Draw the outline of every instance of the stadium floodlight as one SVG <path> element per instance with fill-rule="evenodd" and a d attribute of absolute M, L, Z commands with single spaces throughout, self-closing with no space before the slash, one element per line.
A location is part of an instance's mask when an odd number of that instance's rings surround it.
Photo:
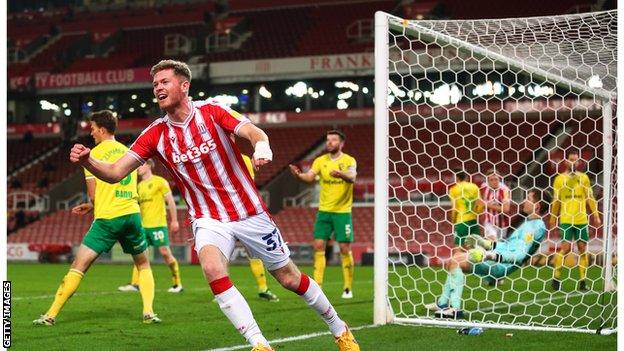
<path fill-rule="evenodd" d="M 377 11 L 375 17 L 375 174 L 374 323 L 379 324 L 391 323 L 566 331 L 609 334 L 616 329 L 617 300 L 614 273 L 617 269 L 615 257 L 617 171 L 615 133 L 617 30 L 617 15 L 615 11 L 543 17 L 475 20 L 408 20 Z M 559 171 L 554 161 L 570 148 L 579 151 L 602 217 L 602 226 L 590 223 L 589 250 L 593 263 L 587 272 L 588 292 L 576 291 L 576 258 L 571 256 L 565 263 L 573 268 L 558 292 L 552 289 L 553 269 L 548 261 L 561 238 L 551 230 L 531 259 L 506 278 L 506 285 L 484 288 L 485 278 L 468 273 L 462 290 L 464 319 L 440 319 L 426 308 L 443 290 L 447 273 L 441 264 L 449 258 L 453 242 L 453 229 L 449 220 L 450 206 L 447 190 L 453 182 L 453 168 L 464 168 L 476 182 L 481 182 L 487 170 L 495 167 L 510 187 L 512 202 L 519 203 L 531 187 L 552 190 L 551 178 Z M 416 99 L 413 92 L 422 92 L 423 100 Z M 443 184 L 441 191 L 432 184 Z"/>
<path fill-rule="evenodd" d="M 307 85 L 305 82 L 299 81 L 300 82 L 296 82 L 293 86 L 288 87 L 285 92 L 288 96 L 292 95 L 300 98 L 307 94 Z"/>
<path fill-rule="evenodd" d="M 40 100 L 40 108 L 43 110 L 60 111 L 60 107 L 57 105 L 46 100 Z"/>
<path fill-rule="evenodd" d="M 339 100 L 345 100 L 351 98 L 353 96 L 353 92 L 351 91 L 346 91 L 346 92 L 338 94 L 338 96 L 337 96 Z"/>
<path fill-rule="evenodd" d="M 213 97 L 209 97 L 208 99 L 212 99 L 216 101 L 221 104 L 223 104 L 227 106 L 230 106 L 239 104 L 239 99 L 237 96 L 225 94 L 221 94 Z"/>
<path fill-rule="evenodd" d="M 272 98 L 272 94 L 263 84 L 259 89 L 259 94 L 263 97 L 267 99 L 271 99 Z"/>

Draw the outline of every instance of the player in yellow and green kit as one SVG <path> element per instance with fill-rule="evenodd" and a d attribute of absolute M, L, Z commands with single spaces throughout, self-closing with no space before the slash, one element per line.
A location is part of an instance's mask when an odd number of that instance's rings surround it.
<path fill-rule="evenodd" d="M 571 242 L 576 241 L 577 246 L 580 257 L 578 262 L 580 279 L 578 287 L 579 291 L 587 291 L 586 278 L 586 273 L 589 263 L 589 259 L 586 251 L 589 238 L 588 227 L 588 215 L 585 207 L 589 206 L 593 223 L 598 228 L 601 224 L 600 215 L 597 208 L 597 203 L 594 197 L 589 178 L 585 173 L 577 170 L 579 155 L 577 151 L 573 150 L 568 152 L 566 160 L 566 171 L 556 176 L 553 185 L 554 192 L 550 223 L 552 228 L 556 227 L 558 222 L 562 240 L 559 251 L 554 256 L 554 276 L 552 284 L 553 290 L 558 291 L 561 285 L 561 268 L 566 256 L 571 250 Z"/>
<path fill-rule="evenodd" d="M 278 302 L 279 298 L 268 287 L 266 277 L 264 264 L 263 264 L 262 260 L 254 258 L 249 258 L 250 267 L 253 274 L 257 282 L 258 286 L 258 296 L 262 299 L 274 302 Z M 247 155 L 241 154 L 246 167 L 251 176 L 252 180 L 255 178 L 255 174 L 251 160 Z"/>
<path fill-rule="evenodd" d="M 326 147 L 327 153 L 315 159 L 310 170 L 304 173 L 296 165 L 290 165 L 291 173 L 301 181 L 312 183 L 318 176 L 320 184 L 320 204 L 314 227 L 314 280 L 321 286 L 326 265 L 325 249 L 327 242 L 333 233 L 340 248 L 344 282 L 342 298 L 348 299 L 353 298 L 352 285 L 354 270 L 354 262 L 351 247 L 354 237 L 352 219 L 353 185 L 355 181 L 357 164 L 355 159 L 342 151 L 345 141 L 345 136 L 341 131 L 333 130 L 326 133 Z"/>
<path fill-rule="evenodd" d="M 469 181 L 466 173 L 462 170 L 455 170 L 456 184 L 449 189 L 449 194 L 452 204 L 451 221 L 454 227 L 454 240 L 455 248 L 464 247 L 464 242 L 467 237 L 472 234 L 479 235 L 480 230 L 477 218 L 480 211 L 481 203 L 479 196 L 479 187 L 475 184 Z"/>
<path fill-rule="evenodd" d="M 172 287 L 167 290 L 171 293 L 180 293 L 183 289 L 178 262 L 172 253 L 169 244 L 169 232 L 174 233 L 179 230 L 176 205 L 169 184 L 166 179 L 153 174 L 154 161 L 150 159 L 136 170 L 141 178 L 141 180 L 138 184 L 139 203 L 141 212 L 142 224 L 144 228 L 148 245 L 157 248 L 162 256 L 165 262 L 169 266 L 172 276 Z M 133 270 L 131 283 L 117 289 L 124 292 L 139 291 L 138 280 L 138 271 L 135 265 Z M 167 207 L 169 211 L 170 222 L 168 228 L 166 211 Z"/>
<path fill-rule="evenodd" d="M 84 275 L 94 261 L 104 252 L 108 252 L 116 242 L 120 243 L 124 252 L 132 255 L 134 261 L 139 270 L 139 284 L 143 305 L 143 322 L 147 324 L 159 323 L 160 319 L 153 313 L 154 281 L 146 251 L 147 245 L 141 222 L 137 191 L 137 172 L 132 172 L 118 183 L 110 184 L 96 178 L 85 169 L 87 191 L 92 203 L 81 204 L 71 209 L 74 214 L 83 215 L 94 211 L 94 221 L 85 236 L 68 273 L 63 279 L 56 293 L 52 305 L 44 315 L 32 322 L 36 325 L 54 325 L 58 314 L 64 305 L 77 289 Z M 93 113 L 90 119 L 91 133 L 97 146 L 91 150 L 91 157 L 100 162 L 113 163 L 127 152 L 128 148 L 115 140 L 114 135 L 118 121 L 112 111 L 105 110 Z"/>

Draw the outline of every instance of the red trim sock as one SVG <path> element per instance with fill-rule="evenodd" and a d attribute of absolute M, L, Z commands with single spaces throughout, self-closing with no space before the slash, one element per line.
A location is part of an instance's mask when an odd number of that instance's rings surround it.
<path fill-rule="evenodd" d="M 296 293 L 299 295 L 301 295 L 305 294 L 309 287 L 310 283 L 310 279 L 307 275 L 302 273 L 301 276 L 301 278 L 299 286 L 297 289 Z"/>
<path fill-rule="evenodd" d="M 211 289 L 214 295 L 217 295 L 222 293 L 226 291 L 232 287 L 233 285 L 232 281 L 230 280 L 229 276 L 226 276 L 221 278 L 214 280 L 209 283 Z"/>

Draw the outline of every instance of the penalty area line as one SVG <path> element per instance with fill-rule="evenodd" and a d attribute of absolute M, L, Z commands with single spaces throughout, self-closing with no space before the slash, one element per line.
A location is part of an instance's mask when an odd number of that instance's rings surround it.
<path fill-rule="evenodd" d="M 272 344 L 285 343 L 298 341 L 305 340 L 322 336 L 331 335 L 330 331 L 323 331 L 325 332 L 320 332 L 305 334 L 277 339 L 269 340 L 269 343 Z M 213 349 L 205 350 L 206 351 L 231 351 L 245 349 L 249 349 L 250 345 L 245 343 L 244 345 L 240 345 L 222 348 Z M 349 328 L 350 330 L 355 331 L 363 329 L 374 328 L 380 325 L 371 324 L 369 325 L 365 325 Z"/>

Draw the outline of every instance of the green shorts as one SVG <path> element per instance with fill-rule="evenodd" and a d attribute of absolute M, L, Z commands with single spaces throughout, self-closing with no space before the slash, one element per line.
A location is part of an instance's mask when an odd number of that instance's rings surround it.
<path fill-rule="evenodd" d="M 471 220 L 464 222 L 458 223 L 454 225 L 454 243 L 458 246 L 462 246 L 467 236 L 473 234 L 480 235 L 480 229 L 477 220 Z"/>
<path fill-rule="evenodd" d="M 589 240 L 588 225 L 586 224 L 575 225 L 571 224 L 560 223 L 560 228 L 562 235 L 562 239 L 566 241 L 574 241 L 578 240 L 587 242 Z"/>
<path fill-rule="evenodd" d="M 121 244 L 124 253 L 134 255 L 139 254 L 147 249 L 147 244 L 139 213 L 135 213 L 110 219 L 96 219 L 93 223 L 83 239 L 82 243 L 99 254 L 109 251 L 117 241 Z"/>
<path fill-rule="evenodd" d="M 352 213 L 336 213 L 320 211 L 317 214 L 316 220 L 314 226 L 314 238 L 328 241 L 331 237 L 331 234 L 334 233 L 336 241 L 340 243 L 350 243 L 354 241 L 352 218 Z"/>
<path fill-rule="evenodd" d="M 144 228 L 145 234 L 147 241 L 148 245 L 155 247 L 169 246 L 170 242 L 169 241 L 168 228 L 165 226 L 162 227 Z"/>

